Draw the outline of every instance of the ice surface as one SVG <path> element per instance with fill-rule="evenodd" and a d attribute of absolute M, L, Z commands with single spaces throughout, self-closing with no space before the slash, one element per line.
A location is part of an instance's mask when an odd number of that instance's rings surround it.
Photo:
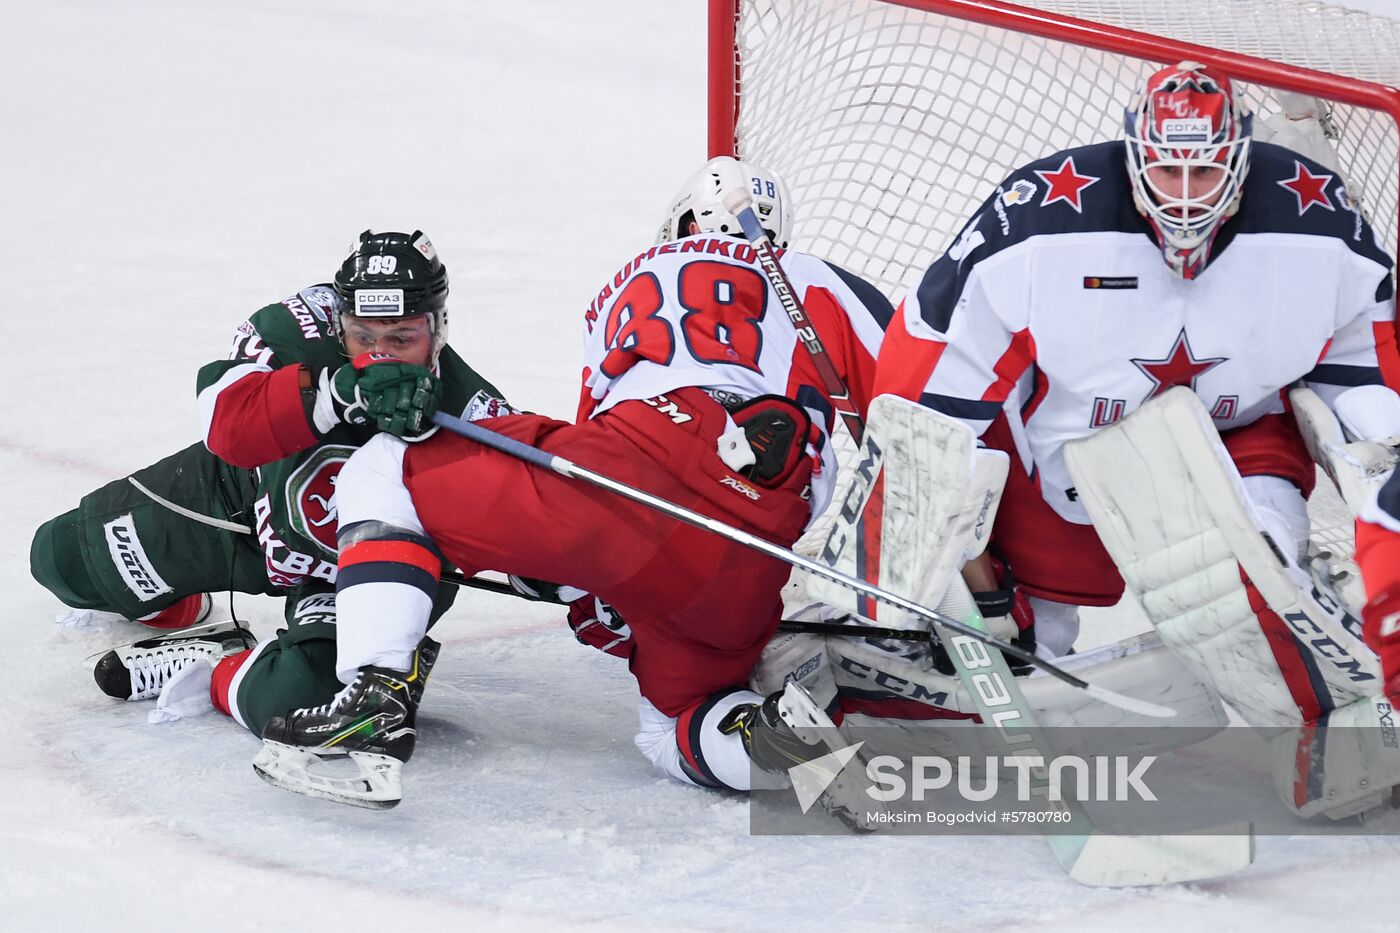
<path fill-rule="evenodd" d="M 146 704 L 113 703 L 95 689 L 89 671 L 97 653 L 140 634 L 134 626 L 53 627 L 56 604 L 26 572 L 31 530 L 92 488 L 192 442 L 200 432 L 192 392 L 195 368 L 225 352 L 234 326 L 251 310 L 331 274 L 352 237 L 367 226 L 427 229 L 452 270 L 453 343 L 519 405 L 567 417 L 575 403 L 580 312 L 604 280 L 650 240 L 667 197 L 704 154 L 704 5 L 698 0 L 454 2 L 270 1 L 4 3 L 0 79 L 0 266 L 7 345 L 0 452 L 10 536 L 0 545 L 1 669 L 7 726 L 0 775 L 0 928 L 7 930 L 253 930 L 631 928 L 1173 930 L 1182 928 L 1392 929 L 1397 845 L 1383 839 L 1262 839 L 1257 865 L 1237 878 L 1172 890 L 1086 891 L 1063 877 L 1038 839 L 750 838 L 743 800 L 681 786 L 653 773 L 631 746 L 635 692 L 622 665 L 573 643 L 554 609 L 469 593 L 437 629 L 446 647 L 423 707 L 421 750 L 406 770 L 406 802 L 387 814 L 352 810 L 270 789 L 251 773 L 254 739 L 220 716 L 148 726 Z M 240 597 L 237 611 L 265 635 L 281 617 L 275 601 Z M 1089 620 L 1096 635 L 1139 627 L 1131 614 L 1103 612 Z"/>

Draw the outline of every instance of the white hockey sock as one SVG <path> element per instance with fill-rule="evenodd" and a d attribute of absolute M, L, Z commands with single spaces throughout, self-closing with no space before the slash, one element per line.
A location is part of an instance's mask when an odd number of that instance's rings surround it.
<path fill-rule="evenodd" d="M 747 791 L 751 789 L 751 763 L 739 733 L 722 734 L 717 726 L 735 707 L 747 704 L 760 705 L 765 698 L 751 691 L 737 688 L 732 691 L 714 695 L 682 713 L 680 717 L 667 717 L 643 697 L 639 702 L 639 730 L 634 741 L 640 751 L 661 770 L 685 783 Z M 782 786 L 780 778 L 771 786 Z"/>
<path fill-rule="evenodd" d="M 1028 600 L 1032 608 L 1036 641 L 1036 653 L 1040 658 L 1053 659 L 1067 654 L 1073 646 L 1080 629 L 1079 606 L 1052 601 L 1030 595 Z"/>

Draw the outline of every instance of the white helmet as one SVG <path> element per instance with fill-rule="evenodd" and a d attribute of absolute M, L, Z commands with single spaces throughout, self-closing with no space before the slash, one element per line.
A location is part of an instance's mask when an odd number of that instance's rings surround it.
<path fill-rule="evenodd" d="M 786 186 L 778 176 L 761 167 L 725 155 L 711 160 L 685 184 L 673 200 L 658 235 L 658 242 L 667 242 L 689 236 L 689 221 L 697 222 L 701 232 L 743 236 L 739 222 L 724 206 L 724 195 L 742 186 L 749 191 L 760 223 L 777 248 L 787 247 L 791 231 L 790 204 Z"/>
<path fill-rule="evenodd" d="M 1194 62 L 1183 62 L 1160 70 L 1149 79 L 1145 90 L 1125 112 L 1127 168 L 1136 206 L 1151 224 L 1166 262 L 1178 275 L 1193 279 L 1204 267 L 1222 223 L 1237 212 L 1249 163 L 1252 116 L 1236 99 L 1229 77 L 1217 69 Z M 1190 171 L 1205 168 L 1216 170 L 1217 180 L 1209 191 L 1193 196 L 1187 191 Z M 1153 183 L 1149 172 L 1159 167 L 1172 173 L 1172 183 L 1164 187 Z"/>

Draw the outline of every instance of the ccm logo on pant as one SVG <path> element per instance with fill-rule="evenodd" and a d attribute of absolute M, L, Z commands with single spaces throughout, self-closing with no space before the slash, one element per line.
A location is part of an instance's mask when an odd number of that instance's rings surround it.
<path fill-rule="evenodd" d="M 677 404 L 664 395 L 659 395 L 651 398 L 640 399 L 646 404 L 656 409 L 663 414 L 668 416 L 674 424 L 684 424 L 692 420 L 692 416 L 683 412 Z"/>

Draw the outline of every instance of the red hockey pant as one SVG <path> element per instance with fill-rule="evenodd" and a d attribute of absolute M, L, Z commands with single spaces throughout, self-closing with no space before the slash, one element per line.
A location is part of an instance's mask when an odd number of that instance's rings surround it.
<path fill-rule="evenodd" d="M 489 569 L 580 587 L 611 603 L 631 627 L 636 645 L 630 662 L 643 696 L 671 716 L 719 690 L 746 683 L 753 664 L 781 620 L 780 590 L 790 573 L 787 564 L 581 481 L 568 479 L 455 435 L 441 434 L 428 442 L 409 446 L 404 462 L 404 479 L 424 528 L 447 558 L 468 573 Z M 673 414 L 642 401 L 626 401 L 578 426 L 538 415 L 515 415 L 479 422 L 485 427 L 556 454 L 587 468 L 787 547 L 797 539 L 810 513 L 806 492 L 811 467 L 803 466 L 779 489 L 762 489 L 731 472 L 716 454 L 716 441 L 727 421 L 723 408 L 699 389 L 680 389 L 665 396 L 679 409 Z"/>

